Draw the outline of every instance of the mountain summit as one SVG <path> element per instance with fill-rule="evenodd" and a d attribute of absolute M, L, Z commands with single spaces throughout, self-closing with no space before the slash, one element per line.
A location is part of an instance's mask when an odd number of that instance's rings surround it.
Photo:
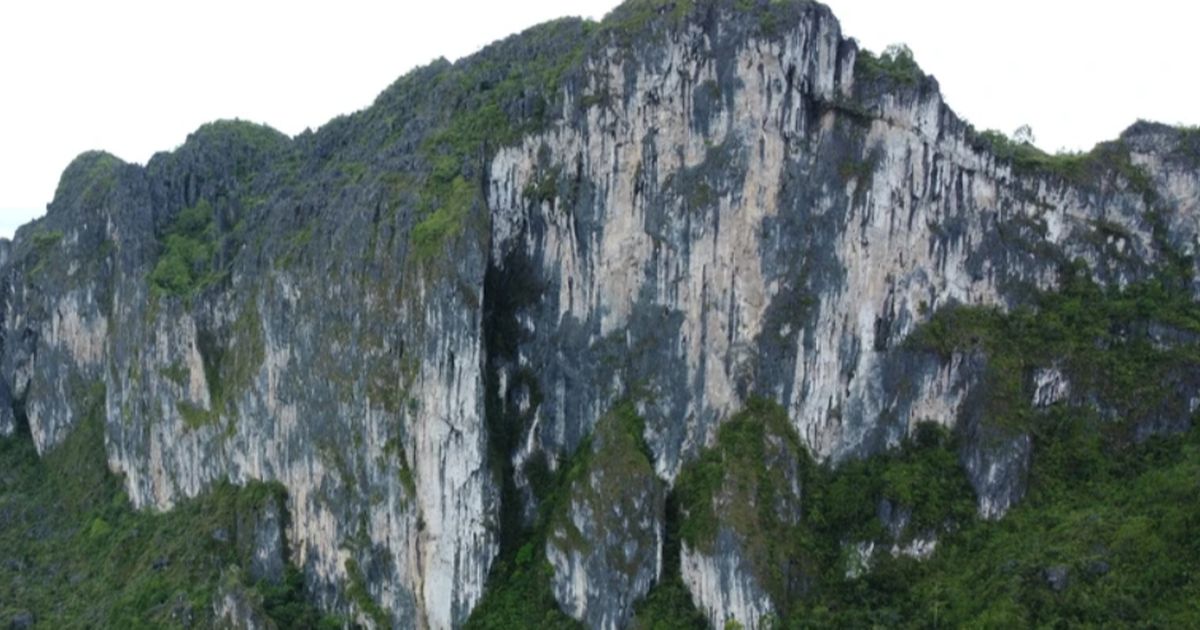
<path fill-rule="evenodd" d="M 403 76 L 368 108 L 293 138 L 243 121 L 212 122 L 142 168 L 95 151 L 68 165 L 47 215 L 0 245 L 0 421 L 13 491 L 0 504 L 0 560 L 43 515 L 11 507 L 40 496 L 75 496 L 60 546 L 83 581 L 114 574 L 110 598 L 43 609 L 28 571 L 0 601 L 51 625 L 69 624 L 87 609 L 96 624 L 288 626 L 323 623 L 401 628 L 704 625 L 761 629 L 775 623 L 1017 625 L 1130 617 L 1170 623 L 1198 589 L 1185 575 L 1200 553 L 1163 554 L 1159 578 L 1141 574 L 1130 548 L 1196 526 L 1196 486 L 1182 483 L 1198 461 L 1190 428 L 1200 404 L 1200 239 L 1200 133 L 1144 122 L 1086 154 L 1053 156 L 963 122 L 905 50 L 874 56 L 846 38 L 828 8 L 806 1 L 629 0 L 599 23 L 566 19 L 531 28 L 452 65 L 442 60 Z M 94 458 L 87 492 L 37 479 Z M 1168 515 L 1128 489 L 1144 482 L 1178 498 Z M 1005 531 L 1035 532 L 1047 547 L 1007 552 Z M 964 577 L 964 549 L 976 549 L 991 581 Z M 1087 524 L 1088 496 L 1127 506 Z M 1085 549 L 1058 545 L 1059 535 L 1090 541 Z M 1133 592 L 1158 588 L 1154 610 Z"/>

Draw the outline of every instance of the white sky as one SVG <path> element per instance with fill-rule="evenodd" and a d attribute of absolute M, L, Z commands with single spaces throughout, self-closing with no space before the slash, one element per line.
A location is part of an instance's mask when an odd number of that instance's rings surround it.
<path fill-rule="evenodd" d="M 404 1 L 344 0 L 320 3 L 268 0 L 165 1 L 161 0 L 41 0 L 0 3 L 0 237 L 45 211 L 62 170 L 74 156 L 88 149 L 105 149 L 129 161 L 144 163 L 154 152 L 179 146 L 188 133 L 209 120 L 234 117 L 266 123 L 291 135 L 370 104 L 378 93 L 409 69 L 441 56 L 454 60 L 494 40 L 547 19 L 571 14 L 600 18 L 617 0 L 466 0 Z M 1083 149 L 1114 136 L 1138 118 L 1200 125 L 1200 82 L 1195 80 L 1195 25 L 1200 23 L 1200 4 L 1179 0 L 1142 0 L 1138 3 L 1076 0 L 1008 0 L 1002 3 L 955 0 L 829 0 L 846 33 L 877 52 L 891 42 L 907 42 L 925 70 L 937 76 L 950 105 L 978 127 L 1011 131 L 1021 124 L 1031 124 L 1043 149 Z"/>

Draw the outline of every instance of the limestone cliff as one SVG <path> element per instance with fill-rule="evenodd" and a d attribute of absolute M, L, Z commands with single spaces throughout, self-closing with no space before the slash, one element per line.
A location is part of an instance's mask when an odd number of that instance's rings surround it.
<path fill-rule="evenodd" d="M 1164 264 L 1194 267 L 1200 229 L 1200 174 L 1191 142 L 1180 130 L 1141 122 L 1065 171 L 1029 168 L 1003 156 L 945 105 L 933 78 L 865 58 L 825 6 L 807 2 L 633 2 L 596 24 L 565 19 L 512 37 L 454 65 L 440 61 L 401 78 L 369 108 L 293 138 L 243 122 L 212 123 L 142 167 L 90 152 L 69 165 L 47 214 L 0 248 L 0 434 L 27 425 L 40 453 L 50 451 L 73 429 L 88 387 L 104 386 L 106 453 L 136 507 L 163 511 L 225 479 L 279 481 L 288 489 L 288 548 L 324 607 L 352 612 L 363 625 L 445 628 L 461 625 L 480 599 L 507 528 L 532 520 L 539 502 L 529 480 L 530 462 L 547 462 L 552 473 L 622 400 L 634 400 L 644 421 L 645 462 L 591 468 L 566 503 L 562 535 L 596 535 L 589 548 L 550 538 L 555 590 L 563 609 L 596 627 L 620 627 L 658 574 L 664 489 L 752 396 L 776 401 L 806 448 L 820 460 L 841 461 L 894 447 L 922 420 L 960 429 L 966 437 L 960 454 L 986 518 L 999 518 L 1022 495 L 1030 438 L 982 427 L 972 407 L 987 361 L 969 353 L 944 358 L 907 347 L 903 341 L 935 312 L 951 304 L 1017 306 L 1034 290 L 1055 288 L 1062 265 L 1080 259 L 1098 282 L 1119 286 L 1147 278 Z M 686 548 L 681 571 L 698 605 L 716 623 L 732 617 L 752 628 L 773 606 L 727 533 L 713 554 Z M 1068 386 L 1048 375 L 1038 381 L 1045 401 Z M 607 456 L 598 440 L 593 464 Z"/>

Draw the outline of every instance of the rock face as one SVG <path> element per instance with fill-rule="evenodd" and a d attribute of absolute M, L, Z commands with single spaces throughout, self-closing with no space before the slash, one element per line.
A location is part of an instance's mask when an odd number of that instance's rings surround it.
<path fill-rule="evenodd" d="M 776 603 L 798 600 L 804 596 L 813 577 L 806 548 L 797 547 L 789 532 L 803 523 L 805 483 L 811 464 L 780 406 L 770 407 L 763 401 L 754 399 L 746 409 L 722 426 L 720 443 L 677 481 L 681 510 L 690 528 L 682 531 L 681 576 L 697 604 L 713 627 L 722 628 L 732 619 L 748 629 L 769 626 L 764 621 L 777 612 Z"/>
<path fill-rule="evenodd" d="M 277 630 L 277 625 L 264 613 L 262 604 L 235 576 L 236 570 L 230 570 L 225 574 L 213 601 L 214 616 L 217 627 L 223 630 Z"/>
<path fill-rule="evenodd" d="M 558 520 L 547 543 L 546 554 L 555 571 L 553 586 L 556 598 L 567 612 L 590 627 L 607 629 L 624 627 L 632 616 L 634 603 L 648 592 L 661 572 L 665 502 L 665 491 L 641 446 L 641 424 L 628 404 L 599 422 L 579 477 L 572 482 L 569 492 L 570 501 L 562 518 Z"/>
<path fill-rule="evenodd" d="M 723 528 L 717 534 L 716 544 L 709 553 L 698 552 L 685 547 L 682 556 L 682 571 L 688 588 L 713 627 L 720 628 L 727 627 L 727 621 L 736 621 L 744 627 L 754 630 L 762 626 L 762 621 L 772 614 L 774 607 L 770 597 L 759 584 L 747 559 L 744 547 L 731 530 Z"/>
<path fill-rule="evenodd" d="M 642 391 L 647 466 L 668 484 L 752 395 L 775 400 L 809 451 L 833 462 L 894 446 L 918 420 L 963 428 L 963 458 L 985 516 L 998 517 L 1022 495 L 1030 436 L 987 436 L 967 411 L 987 364 L 977 356 L 937 357 L 907 349 L 902 341 L 936 309 L 956 303 L 1013 307 L 1033 288 L 1054 288 L 1061 265 L 1079 258 L 1098 281 L 1120 285 L 1144 278 L 1159 264 L 1194 265 L 1200 225 L 1200 170 L 1181 130 L 1141 122 L 1082 162 L 1081 175 L 1028 171 L 996 157 L 979 135 L 945 106 L 932 77 L 892 73 L 863 58 L 826 7 L 809 2 L 629 2 L 598 26 L 564 20 L 503 41 L 455 65 L 440 61 L 400 79 L 368 109 L 292 139 L 243 122 L 213 123 L 142 167 L 95 152 L 69 165 L 47 214 L 0 248 L 0 436 L 26 426 L 41 453 L 49 452 L 71 432 L 89 390 L 105 393 L 108 466 L 122 475 L 135 506 L 162 510 L 221 481 L 278 480 L 288 489 L 287 548 L 325 607 L 349 612 L 365 625 L 444 628 L 461 625 L 480 598 L 500 541 L 503 488 L 532 513 L 527 462 L 572 454 L 621 398 Z M 603 465 L 576 482 L 565 520 L 592 542 L 589 550 L 549 543 L 559 603 L 590 626 L 617 627 L 657 575 L 662 487 L 641 469 L 617 486 Z M 758 620 L 767 607 L 734 537 L 721 533 L 727 548 L 683 554 L 692 594 L 715 617 Z M 382 621 L 346 592 L 353 581 L 391 618 Z M 594 492 L 617 491 L 613 503 L 594 505 Z M 1196 380 L 1180 377 L 1195 412 Z M 1066 394 L 1048 380 L 1045 403 Z"/>

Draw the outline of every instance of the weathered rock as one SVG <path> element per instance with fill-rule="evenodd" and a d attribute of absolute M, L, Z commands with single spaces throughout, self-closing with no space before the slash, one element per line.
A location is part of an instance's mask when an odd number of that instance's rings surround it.
<path fill-rule="evenodd" d="M 8 626 L 13 630 L 27 630 L 34 627 L 36 619 L 32 612 L 26 611 L 22 611 L 14 614 Z"/>
<path fill-rule="evenodd" d="M 627 404 L 598 422 L 582 473 L 571 485 L 565 513 L 557 520 L 547 543 L 546 555 L 554 569 L 553 591 L 562 608 L 590 628 L 616 629 L 626 626 L 633 612 L 633 604 L 646 594 L 661 573 L 665 501 L 665 490 L 642 447 L 641 423 L 631 405 Z"/>
<path fill-rule="evenodd" d="M 656 476 L 669 482 L 716 437 L 719 427 L 756 395 L 778 402 L 803 446 L 824 461 L 866 455 L 897 444 L 919 420 L 959 427 L 962 459 L 985 517 L 998 518 L 1023 495 L 1031 448 L 1029 435 L 995 430 L 972 412 L 987 360 L 969 353 L 940 358 L 905 347 L 904 339 L 936 311 L 953 303 L 1013 308 L 1033 289 L 1054 289 L 1062 263 L 1080 259 L 1098 282 L 1119 286 L 1147 278 L 1164 261 L 1200 263 L 1200 174 L 1177 129 L 1142 122 L 1094 155 L 1083 178 L 1019 168 L 1001 159 L 946 106 L 933 79 L 919 74 L 906 81 L 871 72 L 828 9 L 816 3 L 707 1 L 677 4 L 628 3 L 597 29 L 568 19 L 504 41 L 456 64 L 438 61 L 399 80 L 370 108 L 294 138 L 239 121 L 205 125 L 174 152 L 156 155 L 142 168 L 101 153 L 85 153 L 68 166 L 47 215 L 0 244 L 0 436 L 26 427 L 41 454 L 55 448 L 99 402 L 109 463 L 139 509 L 167 509 L 222 482 L 277 481 L 287 488 L 287 521 L 265 517 L 259 573 L 278 576 L 280 553 L 300 566 L 321 605 L 373 623 L 345 593 L 353 579 L 397 626 L 447 628 L 462 624 L 480 598 L 498 546 L 501 487 L 518 485 L 525 515 L 535 513 L 525 463 L 569 456 L 622 397 L 645 391 L 646 440 Z M 618 624 L 658 568 L 621 567 L 606 556 L 653 530 L 660 493 L 641 471 L 617 503 L 642 501 L 651 512 L 614 514 L 594 532 L 608 539 L 587 554 L 559 556 L 556 592 L 576 615 L 598 625 Z M 710 618 L 754 621 L 771 608 L 752 576 L 753 541 L 722 527 L 713 543 L 727 556 L 686 550 L 683 577 Z M 1187 426 L 1200 404 L 1195 374 L 1179 374 L 1169 403 L 1147 412 L 1139 438 Z M 589 508 L 581 494 L 568 507 L 572 523 Z M 172 249 L 172 239 L 192 239 L 194 258 Z M 1035 399 L 1039 405 L 1060 398 L 1056 385 Z M 612 601 L 594 594 L 601 584 L 615 587 Z"/>
<path fill-rule="evenodd" d="M 36 620 L 33 613 L 26 611 L 21 611 L 13 615 L 11 622 L 8 622 L 8 628 L 12 628 L 12 630 L 27 630 L 34 627 Z"/>
<path fill-rule="evenodd" d="M 698 606 L 708 618 L 713 627 L 724 628 L 729 621 L 736 621 L 749 630 L 758 629 L 762 621 L 770 617 L 775 610 L 775 606 L 770 597 L 760 585 L 747 558 L 748 554 L 743 544 L 731 530 L 723 527 L 719 530 L 711 553 L 698 553 L 685 545 L 682 551 L 682 575 Z"/>
<path fill-rule="evenodd" d="M 220 587 L 213 599 L 213 610 L 216 627 L 226 630 L 274 630 L 278 627 L 263 610 L 261 598 L 253 591 L 245 587 L 238 578 L 236 568 L 229 568 L 222 575 Z"/>
<path fill-rule="evenodd" d="M 1070 572 L 1068 567 L 1060 565 L 1056 565 L 1048 568 L 1044 572 L 1044 578 L 1051 589 L 1057 592 L 1062 592 L 1069 586 L 1070 580 Z"/>
<path fill-rule="evenodd" d="M 694 533 L 683 535 L 681 574 L 697 605 L 714 627 L 723 627 L 730 619 L 747 628 L 758 628 L 769 617 L 785 615 L 787 605 L 804 596 L 813 577 L 804 549 L 791 545 L 796 541 L 795 530 L 803 521 L 804 476 L 811 465 L 782 408 L 758 400 L 723 428 L 715 450 L 692 469 L 686 469 L 679 481 L 681 508 Z M 719 462 L 720 468 L 714 471 L 710 466 Z"/>
<path fill-rule="evenodd" d="M 1035 408 L 1045 408 L 1066 400 L 1070 393 L 1070 383 L 1066 376 L 1060 368 L 1052 367 L 1036 370 L 1033 376 L 1033 388 L 1034 394 L 1032 403 Z"/>
<path fill-rule="evenodd" d="M 250 579 L 254 581 L 265 580 L 272 583 L 279 583 L 282 579 L 287 560 L 286 553 L 286 543 L 284 535 L 285 513 L 279 494 L 270 494 L 258 505 L 239 514 L 237 535 L 238 545 L 243 555 L 249 559 L 247 570 Z"/>

